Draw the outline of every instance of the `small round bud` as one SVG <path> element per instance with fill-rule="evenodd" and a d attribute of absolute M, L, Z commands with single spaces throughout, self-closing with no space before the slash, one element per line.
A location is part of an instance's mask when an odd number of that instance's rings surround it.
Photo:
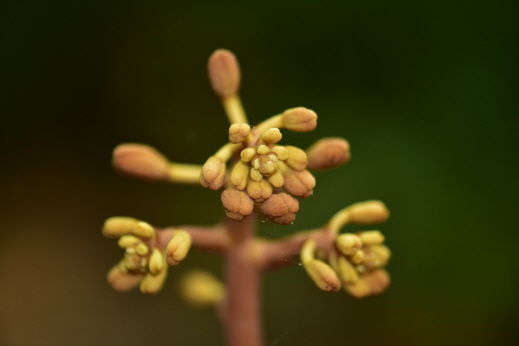
<path fill-rule="evenodd" d="M 316 125 L 317 116 L 315 112 L 309 109 L 302 107 L 296 107 L 298 108 L 287 109 L 282 115 L 283 126 L 287 129 L 296 132 L 309 132 L 315 129 Z"/>
<path fill-rule="evenodd" d="M 305 152 L 301 149 L 294 146 L 285 146 L 288 152 L 288 157 L 286 161 L 286 164 L 292 168 L 297 171 L 301 171 L 305 169 L 308 162 L 307 156 Z"/>
<path fill-rule="evenodd" d="M 150 146 L 139 144 L 121 144 L 114 149 L 113 154 L 113 165 L 119 173 L 146 180 L 157 181 L 161 181 L 168 180 L 168 172 L 169 162 L 166 157 Z"/>
<path fill-rule="evenodd" d="M 379 201 L 373 200 L 354 204 L 348 208 L 349 222 L 356 224 L 371 224 L 380 223 L 386 221 L 389 216 L 389 211 L 383 203 Z"/>
<path fill-rule="evenodd" d="M 240 221 L 246 216 L 252 213 L 254 207 L 254 203 L 252 199 L 243 191 L 239 191 L 233 188 L 228 188 L 222 192 L 221 196 L 221 200 L 224 207 L 226 211 L 227 216 L 235 221 Z"/>
<path fill-rule="evenodd" d="M 278 142 L 282 139 L 282 135 L 279 129 L 277 128 L 271 128 L 264 132 L 261 138 L 264 142 L 271 144 L 274 144 Z"/>
<path fill-rule="evenodd" d="M 312 195 L 316 182 L 315 178 L 310 172 L 306 170 L 300 171 L 287 170 L 284 174 L 284 183 L 283 188 L 288 192 L 294 196 L 306 198 Z"/>
<path fill-rule="evenodd" d="M 233 53 L 224 49 L 217 49 L 210 57 L 208 63 L 208 70 L 210 82 L 213 89 L 217 95 L 224 99 L 235 96 L 237 94 L 240 84 L 241 77 L 240 70 L 237 60 Z"/>
<path fill-rule="evenodd" d="M 218 190 L 223 185 L 225 176 L 225 165 L 223 161 L 216 157 L 212 156 L 207 160 L 202 169 L 200 177 L 200 182 L 203 187 L 208 187 L 213 190 Z"/>
<path fill-rule="evenodd" d="M 256 154 L 256 150 L 253 148 L 247 148 L 243 150 L 242 150 L 240 154 L 241 160 L 244 162 L 250 162 L 252 159 Z"/>
<path fill-rule="evenodd" d="M 265 155 L 269 153 L 270 151 L 269 147 L 265 145 L 260 145 L 257 149 L 257 153 L 261 155 Z"/>
<path fill-rule="evenodd" d="M 230 126 L 229 131 L 229 140 L 230 142 L 235 144 L 243 142 L 249 134 L 250 132 L 250 125 L 249 125 L 245 123 L 235 123 Z"/>
<path fill-rule="evenodd" d="M 318 141 L 308 148 L 306 152 L 308 157 L 308 164 L 307 168 L 313 170 L 323 170 L 338 167 L 350 160 L 350 147 L 348 142 L 341 138 L 325 138 Z"/>
<path fill-rule="evenodd" d="M 261 211 L 268 217 L 273 221 L 279 224 L 287 225 L 291 223 L 295 220 L 296 214 L 299 209 L 299 202 L 291 196 L 285 193 L 280 193 L 278 194 L 274 194 L 261 205 Z"/>

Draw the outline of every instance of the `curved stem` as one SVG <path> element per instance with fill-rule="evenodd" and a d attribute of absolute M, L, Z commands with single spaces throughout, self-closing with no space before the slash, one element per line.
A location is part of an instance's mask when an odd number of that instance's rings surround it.
<path fill-rule="evenodd" d="M 224 321 L 228 346 L 261 346 L 263 343 L 260 302 L 260 287 L 261 273 L 252 261 L 252 249 L 255 232 L 254 216 L 250 215 L 243 220 L 238 222 L 227 219 L 227 225 L 232 244 L 226 253 L 225 262 L 225 268 L 226 286 L 227 292 L 224 309 Z"/>

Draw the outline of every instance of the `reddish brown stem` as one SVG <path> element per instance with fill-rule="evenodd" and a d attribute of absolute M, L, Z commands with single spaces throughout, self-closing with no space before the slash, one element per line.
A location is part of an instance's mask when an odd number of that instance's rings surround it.
<path fill-rule="evenodd" d="M 225 256 L 226 298 L 224 309 L 224 322 L 226 330 L 227 346 L 261 346 L 263 343 L 260 302 L 260 285 L 261 273 L 252 261 L 252 249 L 255 232 L 254 216 L 250 215 L 240 222 L 230 220 L 226 222 L 232 243 Z"/>

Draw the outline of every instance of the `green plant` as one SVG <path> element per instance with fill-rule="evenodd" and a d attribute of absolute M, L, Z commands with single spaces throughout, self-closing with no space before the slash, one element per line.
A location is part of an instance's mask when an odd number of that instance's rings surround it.
<path fill-rule="evenodd" d="M 126 291 L 138 286 L 143 293 L 157 293 L 163 285 L 169 266 L 175 266 L 185 259 L 191 247 L 219 252 L 225 257 L 225 285 L 206 273 L 200 272 L 187 276 L 182 285 L 185 298 L 194 304 L 220 304 L 228 346 L 262 346 L 259 283 L 263 273 L 289 265 L 298 254 L 308 275 L 322 291 L 338 292 L 342 287 L 353 296 L 360 297 L 381 293 L 389 285 L 389 274 L 383 269 L 390 258 L 390 250 L 383 244 L 384 236 L 378 231 L 369 231 L 338 234 L 342 227 L 349 223 L 367 225 L 385 221 L 390 213 L 380 201 L 369 201 L 352 205 L 338 212 L 321 228 L 296 233 L 279 239 L 262 239 L 256 236 L 256 213 L 262 213 L 273 222 L 283 225 L 291 224 L 299 211 L 298 198 L 307 198 L 313 194 L 315 179 L 309 170 L 323 170 L 337 167 L 347 162 L 350 156 L 348 141 L 341 138 L 323 138 L 305 151 L 294 146 L 277 144 L 283 139 L 280 129 L 298 132 L 310 132 L 317 126 L 317 115 L 311 110 L 301 107 L 289 109 L 260 123 L 253 128 L 249 125 L 239 97 L 240 71 L 234 55 L 226 50 L 217 50 L 210 56 L 208 67 L 212 87 L 222 101 L 230 123 L 229 142 L 222 147 L 201 166 L 173 163 L 153 148 L 140 144 L 122 144 L 113 151 L 113 165 L 120 173 L 147 180 L 197 184 L 216 191 L 222 189 L 221 199 L 226 215 L 224 222 L 211 226 L 153 227 L 149 223 L 129 217 L 111 217 L 104 223 L 103 233 L 106 237 L 119 238 L 119 246 L 125 249 L 124 258 L 108 272 L 108 281 L 117 291 Z"/>

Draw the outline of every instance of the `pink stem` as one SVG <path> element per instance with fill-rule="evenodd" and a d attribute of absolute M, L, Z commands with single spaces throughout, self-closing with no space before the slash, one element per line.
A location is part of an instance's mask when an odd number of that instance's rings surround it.
<path fill-rule="evenodd" d="M 226 299 L 224 307 L 224 321 L 228 346 L 261 346 L 263 343 L 260 302 L 260 285 L 261 273 L 252 261 L 252 255 L 254 242 L 255 228 L 254 217 L 250 215 L 240 222 L 230 220 L 226 222 L 232 243 L 225 255 L 226 281 Z"/>

